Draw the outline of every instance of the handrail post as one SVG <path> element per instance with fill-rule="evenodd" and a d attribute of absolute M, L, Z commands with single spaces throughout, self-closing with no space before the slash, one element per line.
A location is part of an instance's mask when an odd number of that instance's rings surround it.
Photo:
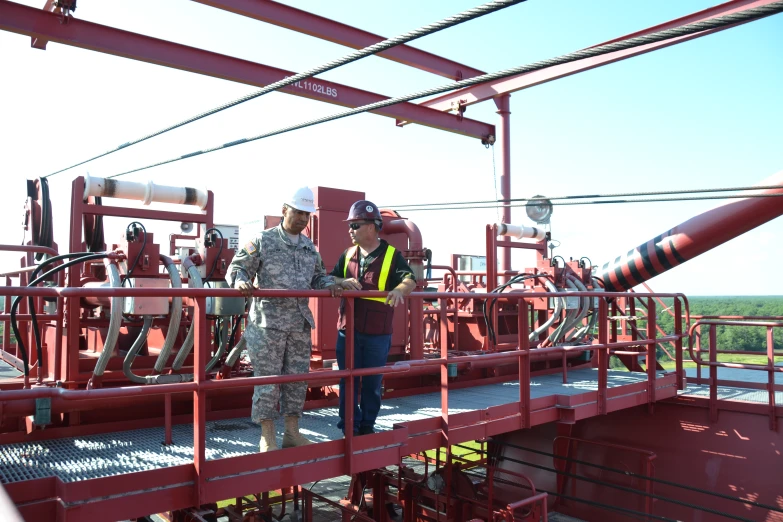
<path fill-rule="evenodd" d="M 605 415 L 607 412 L 607 391 L 608 375 L 609 353 L 609 347 L 598 349 L 598 403 L 599 415 Z M 598 320 L 599 324 L 599 344 L 606 346 L 608 339 L 608 304 L 605 298 L 599 298 L 599 316 Z"/>
<path fill-rule="evenodd" d="M 701 377 L 702 379 L 701 370 L 702 364 L 700 363 L 701 359 L 702 346 L 701 341 L 702 336 L 701 333 L 701 324 L 697 324 L 698 328 L 695 329 L 693 335 L 696 340 L 696 346 L 695 353 L 697 357 L 696 365 L 697 375 L 696 375 L 698 384 L 701 384 Z"/>
<path fill-rule="evenodd" d="M 204 479 L 206 456 L 205 458 L 206 391 L 201 388 L 201 384 L 206 380 L 205 369 L 207 363 L 208 341 L 208 322 L 206 316 L 206 297 L 198 297 L 193 300 L 195 304 L 194 311 L 194 381 L 197 386 L 193 393 L 194 404 L 193 408 L 194 414 L 194 463 L 197 485 L 195 492 L 195 505 L 200 505 L 204 498 L 205 477 Z"/>
<path fill-rule="evenodd" d="M 777 431 L 777 419 L 775 410 L 776 408 L 775 392 L 774 388 L 775 384 L 775 377 L 774 342 L 773 327 L 771 326 L 766 327 L 767 333 L 767 344 L 768 374 L 768 381 L 767 385 L 769 401 L 770 427 L 771 431 Z"/>
<path fill-rule="evenodd" d="M 713 364 L 717 362 L 717 343 L 716 324 L 709 324 L 709 349 L 710 371 L 710 418 L 712 422 L 717 422 L 718 413 L 717 402 L 717 390 L 718 370 L 717 365 Z"/>
<path fill-rule="evenodd" d="M 653 413 L 654 405 L 656 398 L 657 356 L 657 343 L 651 343 L 647 345 L 647 353 L 648 401 L 648 409 L 649 413 Z M 646 336 L 648 341 L 656 340 L 656 303 L 652 298 L 648 298 L 647 307 L 647 329 Z"/>
<path fill-rule="evenodd" d="M 449 448 L 449 437 L 448 430 L 449 426 L 448 415 L 448 408 L 449 404 L 448 397 L 448 365 L 447 361 L 448 357 L 447 328 L 445 324 L 441 324 L 440 357 L 444 362 L 440 363 L 441 403 L 441 447 Z M 445 317 L 445 309 L 447 302 L 446 298 L 442 298 L 438 300 L 441 308 L 441 317 Z M 440 451 L 438 448 L 438 455 Z"/>
<path fill-rule="evenodd" d="M 353 374 L 354 366 L 354 343 L 355 339 L 354 332 L 354 298 L 350 297 L 345 297 L 345 316 L 346 320 L 345 331 L 345 369 L 349 370 L 350 374 L 345 380 L 345 385 L 344 389 L 345 395 L 343 399 L 344 407 L 344 421 L 343 428 L 344 432 L 345 448 L 344 454 L 346 475 L 353 476 L 353 437 L 354 415 L 354 390 L 355 386 Z"/>
<path fill-rule="evenodd" d="M 683 344 L 682 335 L 683 331 L 682 324 L 682 305 L 679 297 L 674 297 L 674 332 L 677 337 L 675 344 L 675 352 L 676 368 L 675 370 L 678 390 L 684 390 L 683 375 Z"/>
<path fill-rule="evenodd" d="M 518 299 L 518 331 L 520 355 L 518 359 L 519 392 L 520 412 L 522 414 L 521 423 L 521 429 L 526 429 L 531 427 L 531 407 L 530 384 L 530 375 L 531 371 L 530 366 L 529 324 L 528 315 L 529 312 L 526 300 L 523 298 Z"/>

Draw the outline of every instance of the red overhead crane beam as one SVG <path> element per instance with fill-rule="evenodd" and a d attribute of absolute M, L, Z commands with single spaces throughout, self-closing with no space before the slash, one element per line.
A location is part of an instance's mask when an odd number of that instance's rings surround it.
<path fill-rule="evenodd" d="M 451 111 L 460 106 L 470 105 L 567 76 L 636 56 L 730 28 L 740 24 L 731 25 L 677 38 L 581 60 L 474 86 L 469 87 L 443 95 L 419 104 L 440 111 Z M 593 46 L 594 47 L 704 20 L 773 3 L 776 0 L 735 0 L 664 23 Z"/>
<path fill-rule="evenodd" d="M 269 0 L 192 0 L 196 2 L 251 18 L 356 49 L 361 49 L 385 40 L 384 37 L 323 17 L 292 7 Z M 484 72 L 457 62 L 403 44 L 377 54 L 378 56 L 445 77 L 456 80 L 482 75 Z"/>
<path fill-rule="evenodd" d="M 62 24 L 60 15 L 5 0 L 0 0 L 0 29 L 40 39 L 169 67 L 260 87 L 276 82 L 294 74 L 289 71 L 102 25 L 71 18 Z M 495 134 L 495 126 L 482 122 L 458 117 L 408 102 L 387 107 L 372 112 L 398 120 L 405 120 L 475 138 L 482 139 Z M 347 107 L 356 107 L 388 99 L 380 95 L 320 79 L 311 79 L 283 88 L 282 92 Z"/>

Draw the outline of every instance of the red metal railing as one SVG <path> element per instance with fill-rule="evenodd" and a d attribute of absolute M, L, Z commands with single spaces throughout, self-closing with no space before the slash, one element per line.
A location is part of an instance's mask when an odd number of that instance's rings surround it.
<path fill-rule="evenodd" d="M 747 320 L 734 321 L 722 320 L 700 320 L 691 325 L 688 334 L 689 344 L 688 348 L 690 356 L 697 366 L 697 376 L 695 380 L 696 384 L 702 384 L 701 371 L 701 366 L 708 366 L 710 374 L 708 381 L 710 388 L 710 417 L 713 422 L 717 420 L 718 410 L 718 386 L 722 385 L 746 388 L 755 388 L 754 383 L 735 381 L 718 380 L 718 367 L 768 372 L 768 381 L 764 386 L 768 393 L 768 412 L 770 419 L 770 430 L 777 430 L 777 419 L 775 395 L 776 388 L 783 390 L 783 386 L 776 386 L 775 381 L 775 373 L 783 373 L 783 366 L 775 366 L 775 357 L 783 356 L 783 351 L 774 351 L 774 328 L 783 328 L 783 323 Z M 728 350 L 719 350 L 717 346 L 717 326 L 739 326 L 762 327 L 766 328 L 766 337 L 767 345 L 765 352 Z M 766 357 L 767 365 L 723 362 L 717 360 L 719 354 L 744 355 Z M 702 337 L 701 326 L 707 326 L 709 343 L 708 352 L 709 361 L 705 361 L 700 357 L 703 350 L 701 341 Z"/>
<path fill-rule="evenodd" d="M 528 338 L 528 299 L 559 296 L 553 293 L 516 293 L 495 295 L 475 294 L 470 297 L 481 299 L 490 297 L 518 303 L 518 344 L 513 351 L 495 352 L 480 356 L 449 357 L 447 342 L 440 343 L 440 357 L 436 359 L 406 361 L 383 367 L 353 369 L 353 300 L 359 297 L 379 297 L 386 294 L 378 292 L 344 292 L 347 302 L 346 369 L 306 374 L 232 378 L 220 380 L 208 380 L 205 371 L 209 345 L 205 299 L 209 296 L 235 297 L 239 292 L 233 289 L 109 288 L 35 288 L 1 287 L 0 295 L 9 296 L 14 295 L 76 299 L 86 296 L 189 297 L 194 305 L 195 336 L 194 345 L 194 382 L 84 390 L 71 390 L 50 386 L 39 386 L 32 389 L 2 391 L 3 403 L 49 397 L 55 402 L 88 399 L 110 399 L 156 396 L 168 401 L 173 393 L 193 392 L 194 462 L 197 497 L 201 503 L 213 495 L 225 494 L 229 479 L 223 487 L 215 485 L 218 478 L 245 480 L 240 476 L 245 467 L 255 470 L 273 465 L 277 458 L 271 454 L 263 456 L 263 464 L 258 454 L 240 458 L 249 459 L 246 464 L 228 466 L 220 460 L 207 462 L 205 452 L 206 401 L 208 393 L 223 389 L 300 381 L 346 378 L 346 426 L 352 425 L 353 405 L 353 377 L 376 374 L 404 373 L 409 374 L 441 373 L 441 446 L 449 446 L 449 365 L 467 363 L 498 364 L 516 362 L 518 366 L 519 390 L 519 428 L 530 427 L 531 404 L 530 383 L 532 355 L 585 350 L 598 352 L 598 374 L 599 414 L 607 413 L 607 383 L 608 361 L 611 351 L 630 346 L 648 345 L 648 355 L 654 361 L 656 346 L 663 342 L 682 340 L 682 334 L 655 338 L 654 313 L 648 325 L 650 336 L 645 340 L 615 343 L 608 343 L 607 299 L 627 295 L 622 293 L 590 292 L 574 292 L 569 295 L 599 297 L 598 344 L 577 346 L 557 346 L 531 350 Z M 354 474 L 363 448 L 355 448 L 353 432 L 349 429 L 343 442 L 333 441 L 302 449 L 303 458 L 327 457 L 335 451 L 344 458 L 336 474 Z M 329 297 L 328 291 L 257 290 L 253 295 L 271 297 Z M 442 319 L 446 312 L 446 300 L 466 297 L 464 293 L 429 293 L 417 292 L 408 297 L 411 301 L 436 298 L 440 301 Z M 648 403 L 655 403 L 656 373 L 654 364 L 650 364 L 647 374 Z M 170 408 L 166 408 L 166 438 L 170 441 L 171 417 Z M 447 339 L 447 321 L 441 320 L 441 339 Z M 657 294 L 666 298 L 685 299 L 681 294 Z M 398 453 L 403 450 L 405 440 L 395 442 Z M 523 504 L 508 506 L 513 513 Z M 652 299 L 652 295 L 636 294 Z"/>

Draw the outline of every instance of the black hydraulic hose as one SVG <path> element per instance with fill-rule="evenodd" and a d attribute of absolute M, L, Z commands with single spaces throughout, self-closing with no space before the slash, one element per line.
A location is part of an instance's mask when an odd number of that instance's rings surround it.
<path fill-rule="evenodd" d="M 783 509 L 773 506 L 720 493 L 710 491 L 662 479 L 647 476 L 629 471 L 621 470 L 569 457 L 560 456 L 556 454 L 499 441 L 492 439 L 496 444 L 555 458 L 559 460 L 563 460 L 599 469 L 649 481 L 663 484 L 675 487 L 725 499 L 777 512 L 783 513 Z"/>
<path fill-rule="evenodd" d="M 42 379 L 41 369 L 43 355 L 40 329 L 38 323 L 34 299 L 31 295 L 28 298 L 28 306 L 30 311 L 32 328 L 36 345 L 36 351 L 39 368 L 38 381 Z M 81 257 L 90 253 L 69 253 L 46 259 L 35 268 L 30 277 L 31 280 L 35 279 L 38 274 L 45 267 L 57 261 L 64 259 L 76 257 Z"/>
<path fill-rule="evenodd" d="M 41 362 L 43 357 L 42 350 L 41 334 L 37 319 L 35 308 L 34 298 L 30 295 L 28 298 L 28 305 L 30 312 L 31 320 L 36 346 L 36 350 L 39 368 L 39 382 L 42 376 L 40 373 Z M 57 261 L 70 258 L 83 256 L 89 254 L 89 252 L 85 252 L 83 253 L 72 253 L 64 254 L 49 258 L 45 260 L 36 267 L 31 274 L 30 279 L 33 280 L 43 268 Z"/>
<path fill-rule="evenodd" d="M 336 68 L 422 37 L 457 25 L 508 7 L 521 3 L 526 0 L 494 0 L 483 5 L 472 8 L 442 20 L 392 38 L 389 38 L 359 50 L 354 51 L 339 59 L 331 61 L 307 71 L 290 76 L 266 86 L 260 90 L 162 129 L 125 143 L 113 149 L 50 174 L 44 177 L 51 176 L 110 154 L 222 111 L 237 105 Z"/>
<path fill-rule="evenodd" d="M 52 247 L 52 223 L 51 202 L 49 196 L 48 181 L 43 177 L 39 179 L 41 198 L 41 218 L 38 236 L 38 245 L 48 247 Z M 39 252 L 34 255 L 36 261 L 43 259 L 46 254 L 43 252 Z"/>
<path fill-rule="evenodd" d="M 219 260 L 222 253 L 223 247 L 223 241 L 224 237 L 222 233 L 219 229 L 213 227 L 206 230 L 205 235 L 205 241 L 208 234 L 212 231 L 216 232 L 220 237 L 220 243 L 218 253 L 214 261 L 211 269 L 209 273 L 204 280 L 205 283 L 210 279 L 216 268 Z"/>
<path fill-rule="evenodd" d="M 133 271 L 137 266 L 143 253 L 146 246 L 147 238 L 147 234 L 146 229 L 143 224 L 137 221 L 135 221 L 130 223 L 126 228 L 126 233 L 134 225 L 138 225 L 142 230 L 144 235 L 142 242 L 142 246 L 134 261 L 132 267 L 130 264 L 128 271 L 122 279 L 122 286 L 125 286 L 125 282 L 129 279 Z"/>
<path fill-rule="evenodd" d="M 10 321 L 13 332 L 17 341 L 17 345 L 22 356 L 24 373 L 25 378 L 29 377 L 29 359 L 27 355 L 25 346 L 17 326 L 16 311 L 22 296 L 17 296 L 13 301 L 10 313 Z M 96 259 L 100 259 L 108 257 L 109 253 L 100 253 L 94 254 L 84 255 L 76 259 L 67 262 L 53 269 L 34 279 L 26 287 L 32 287 L 45 280 L 51 276 L 64 269 L 82 262 Z"/>
<path fill-rule="evenodd" d="M 239 325 L 241 322 L 241 316 L 234 316 L 233 321 L 232 329 L 231 331 L 229 345 L 233 347 L 235 344 L 236 334 L 238 333 Z"/>
<path fill-rule="evenodd" d="M 704 512 L 743 522 L 754 522 L 753 520 L 725 513 L 706 507 L 701 506 L 646 492 L 632 488 L 621 486 L 604 481 L 593 479 L 580 475 L 557 470 L 557 469 L 499 455 L 498 459 L 552 472 L 564 476 L 614 489 L 647 497 Z"/>

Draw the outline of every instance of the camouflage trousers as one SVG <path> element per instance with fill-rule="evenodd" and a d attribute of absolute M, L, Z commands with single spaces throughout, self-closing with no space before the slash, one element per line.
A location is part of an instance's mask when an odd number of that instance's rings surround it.
<path fill-rule="evenodd" d="M 291 332 L 269 328 L 262 328 L 250 323 L 244 333 L 249 356 L 254 369 L 254 376 L 263 376 L 308 373 L 310 365 L 311 335 L 309 326 L 303 325 L 302 332 Z M 307 392 L 307 383 L 303 381 L 278 385 L 266 385 L 256 386 L 253 395 L 251 419 L 256 423 L 277 418 L 279 415 L 277 406 L 280 399 L 280 412 L 285 416 L 301 416 Z"/>

